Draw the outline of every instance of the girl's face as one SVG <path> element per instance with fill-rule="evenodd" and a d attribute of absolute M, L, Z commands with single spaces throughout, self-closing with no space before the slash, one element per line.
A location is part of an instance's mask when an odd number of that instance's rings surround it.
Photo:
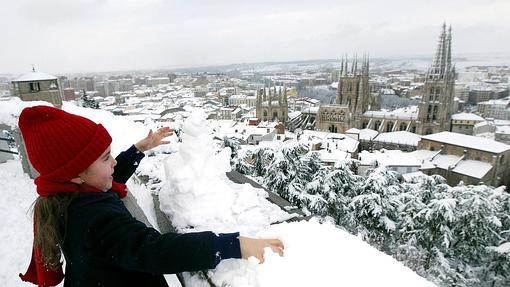
<path fill-rule="evenodd" d="M 112 184 L 114 168 L 117 163 L 115 159 L 110 155 L 111 147 L 110 145 L 103 153 L 99 158 L 88 167 L 85 171 L 80 174 L 80 178 L 87 184 L 103 191 L 109 190 L 112 186 Z"/>

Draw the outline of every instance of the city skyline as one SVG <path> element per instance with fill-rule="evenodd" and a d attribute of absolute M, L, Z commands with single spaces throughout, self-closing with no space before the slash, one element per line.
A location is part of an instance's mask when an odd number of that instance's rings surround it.
<path fill-rule="evenodd" d="M 234 0 L 209 3 L 152 0 L 148 1 L 106 1 L 88 0 L 68 2 L 55 0 L 42 2 L 24 0 L 5 3 L 0 16 L 0 23 L 4 29 L 4 39 L 0 53 L 1 73 L 21 74 L 30 71 L 33 63 L 39 70 L 51 72 L 82 72 L 169 68 L 243 63 L 338 58 L 345 54 L 368 52 L 373 57 L 413 56 L 418 55 L 431 56 L 437 45 L 437 36 L 442 24 L 452 25 L 454 55 L 466 53 L 491 53 L 510 51 L 510 39 L 500 36 L 510 34 L 510 23 L 504 20 L 510 11 L 509 1 L 430 1 L 426 3 L 394 0 L 389 2 L 363 1 L 356 3 L 345 1 L 319 1 L 312 4 L 305 1 L 281 1 L 276 4 L 266 0 L 253 3 L 238 3 Z"/>

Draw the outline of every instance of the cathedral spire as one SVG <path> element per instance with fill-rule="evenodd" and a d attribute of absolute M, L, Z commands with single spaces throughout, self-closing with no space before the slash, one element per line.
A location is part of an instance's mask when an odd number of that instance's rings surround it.
<path fill-rule="evenodd" d="M 357 64 L 358 66 L 357 61 L 357 54 L 355 54 L 355 57 L 353 63 L 353 75 L 356 75 L 357 73 Z"/>
<path fill-rule="evenodd" d="M 345 67 L 343 69 L 343 75 L 341 76 L 346 76 L 348 72 L 348 56 L 346 53 L 345 57 L 345 61 L 344 63 Z"/>
<path fill-rule="evenodd" d="M 342 56 L 341 65 L 339 76 L 342 76 L 343 75 L 344 61 L 344 56 Z"/>
<path fill-rule="evenodd" d="M 449 60 L 451 64 L 451 59 L 447 58 L 449 57 L 448 53 L 450 49 L 451 38 L 451 34 L 447 35 L 446 28 L 446 23 L 443 23 L 442 27 L 442 31 L 440 35 L 436 52 L 433 62 L 432 66 L 430 69 L 429 73 L 434 76 L 441 78 L 443 77 L 446 70 L 449 65 Z"/>
<path fill-rule="evenodd" d="M 446 37 L 447 44 L 446 57 L 446 65 L 449 70 L 451 67 L 451 44 L 452 36 L 451 34 L 452 28 L 450 24 L 448 31 L 448 33 Z"/>

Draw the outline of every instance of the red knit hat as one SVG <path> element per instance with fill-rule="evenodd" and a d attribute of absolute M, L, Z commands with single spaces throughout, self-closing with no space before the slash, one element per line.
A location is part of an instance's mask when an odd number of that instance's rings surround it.
<path fill-rule="evenodd" d="M 35 169 L 39 172 L 41 177 L 48 181 L 59 182 L 65 182 L 77 176 L 95 161 L 111 144 L 112 138 L 103 126 L 83 117 L 65 112 L 56 108 L 45 106 L 36 106 L 23 109 L 19 119 L 19 127 L 21 131 L 29 159 Z"/>

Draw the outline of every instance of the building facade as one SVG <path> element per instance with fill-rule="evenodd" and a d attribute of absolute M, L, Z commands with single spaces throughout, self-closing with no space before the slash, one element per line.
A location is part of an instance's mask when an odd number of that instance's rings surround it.
<path fill-rule="evenodd" d="M 457 156 L 451 164 L 443 167 L 437 166 L 430 171 L 431 174 L 439 174 L 445 177 L 449 184 L 455 185 L 461 180 L 468 184 L 478 184 L 482 182 L 486 184 L 495 186 L 506 185 L 510 184 L 510 145 L 483 138 L 455 133 L 447 132 L 440 133 L 423 136 L 418 145 L 419 149 L 434 151 L 439 155 Z M 465 165 L 461 168 L 457 167 L 460 163 Z"/>
<path fill-rule="evenodd" d="M 510 120 L 510 98 L 503 98 L 505 99 L 492 100 L 481 102 L 477 104 L 477 109 L 478 113 L 479 113 L 485 117 L 490 117 L 490 118 L 506 120 Z"/>
<path fill-rule="evenodd" d="M 460 133 L 468 135 L 474 135 L 474 126 L 477 124 L 485 121 L 485 119 L 475 114 L 469 113 L 458 113 L 460 114 L 455 114 L 452 116 L 451 123 L 451 131 L 456 133 Z"/>
<path fill-rule="evenodd" d="M 264 121 L 269 121 L 280 122 L 286 125 L 288 118 L 288 105 L 287 90 L 286 86 L 281 87 L 277 90 L 276 86 L 265 88 L 258 92 L 256 106 L 256 117 Z"/>
<path fill-rule="evenodd" d="M 36 72 L 34 68 L 32 71 L 19 77 L 12 81 L 14 95 L 20 98 L 24 101 L 45 101 L 50 103 L 59 108 L 62 106 L 62 91 L 57 77 L 40 72 Z"/>
<path fill-rule="evenodd" d="M 364 56 L 360 68 L 356 57 L 350 66 L 347 59 L 342 59 L 335 104 L 327 105 L 321 105 L 317 116 L 316 129 L 323 131 L 327 131 L 339 133 L 343 133 L 352 127 L 360 127 L 362 124 L 362 115 L 367 111 L 371 109 L 374 100 L 370 93 L 369 82 L 369 58 Z"/>

